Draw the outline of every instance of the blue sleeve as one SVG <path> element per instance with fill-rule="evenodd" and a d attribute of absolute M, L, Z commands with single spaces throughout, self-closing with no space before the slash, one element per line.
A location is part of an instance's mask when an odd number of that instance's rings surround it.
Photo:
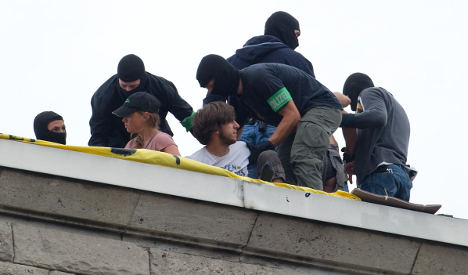
<path fill-rule="evenodd" d="M 363 90 L 358 100 L 358 114 L 343 114 L 342 118 L 341 127 L 348 128 L 356 128 L 360 129 L 371 128 L 377 128 L 385 126 L 387 122 L 387 110 L 385 102 L 383 96 L 374 89 Z"/>
<path fill-rule="evenodd" d="M 290 65 L 299 69 L 314 77 L 315 78 L 314 70 L 313 67 L 312 63 L 308 60 L 301 54 L 297 52 L 293 51 L 292 50 L 291 55 L 293 55 L 293 58 L 290 59 L 288 65 Z"/>

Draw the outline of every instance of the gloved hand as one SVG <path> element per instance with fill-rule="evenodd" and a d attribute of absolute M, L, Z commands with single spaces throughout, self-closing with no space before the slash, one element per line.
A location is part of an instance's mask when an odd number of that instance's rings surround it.
<path fill-rule="evenodd" d="M 347 148 L 345 147 L 344 146 L 341 150 L 342 153 L 343 151 L 343 159 L 344 163 L 348 163 L 354 161 L 354 155 L 352 155 L 347 152 Z"/>
<path fill-rule="evenodd" d="M 269 140 L 265 141 L 264 141 L 257 144 L 256 145 L 248 144 L 247 145 L 250 151 L 249 161 L 250 163 L 254 163 L 256 162 L 258 157 L 263 151 L 270 150 L 274 150 L 275 147 L 274 146 Z"/>

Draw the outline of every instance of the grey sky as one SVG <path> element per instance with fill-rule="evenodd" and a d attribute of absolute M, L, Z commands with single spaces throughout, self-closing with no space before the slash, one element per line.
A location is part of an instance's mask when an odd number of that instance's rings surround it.
<path fill-rule="evenodd" d="M 411 201 L 418 203 L 442 203 L 443 207 L 440 212 L 468 218 L 465 194 L 464 159 L 468 152 L 464 145 L 468 137 L 462 113 L 468 99 L 465 83 L 468 63 L 466 29 L 468 21 L 466 14 L 467 6 L 464 1 L 65 1 L 39 1 L 5 0 L 0 2 L 0 47 L 2 99 L 0 132 L 34 138 L 32 123 L 35 114 L 45 110 L 53 110 L 64 116 L 69 133 L 68 144 L 85 146 L 89 138 L 90 99 L 95 90 L 116 71 L 117 64 L 121 57 L 129 53 L 138 54 L 144 61 L 148 72 L 170 79 L 177 87 L 181 95 L 197 110 L 205 93 L 195 79 L 195 72 L 201 58 L 206 54 L 215 53 L 228 57 L 248 39 L 263 32 L 264 22 L 271 13 L 280 10 L 288 11 L 299 20 L 301 27 L 300 45 L 297 49 L 313 63 L 317 79 L 333 91 L 340 91 L 347 76 L 357 71 L 369 74 L 376 85 L 384 87 L 394 94 L 407 111 L 412 129 L 408 162 L 420 171 L 414 183 Z M 175 139 L 183 155 L 187 155 L 202 146 L 171 117 L 169 121 L 175 133 Z M 334 136 L 341 135 L 340 129 Z M 344 145 L 340 137 L 340 146 Z"/>

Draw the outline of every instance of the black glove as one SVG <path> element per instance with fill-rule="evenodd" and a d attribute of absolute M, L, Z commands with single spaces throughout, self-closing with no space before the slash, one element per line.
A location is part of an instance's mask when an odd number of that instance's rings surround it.
<path fill-rule="evenodd" d="M 348 163 L 354 161 L 354 155 L 350 155 L 350 154 L 346 152 L 346 147 L 344 147 L 340 150 L 343 152 L 343 159 L 344 163 Z"/>
<path fill-rule="evenodd" d="M 249 161 L 250 163 L 254 163 L 256 162 L 259 155 L 263 152 L 267 150 L 274 150 L 274 145 L 268 140 L 265 141 L 261 142 L 260 143 L 255 145 L 249 144 L 247 144 L 248 147 L 250 151 Z"/>

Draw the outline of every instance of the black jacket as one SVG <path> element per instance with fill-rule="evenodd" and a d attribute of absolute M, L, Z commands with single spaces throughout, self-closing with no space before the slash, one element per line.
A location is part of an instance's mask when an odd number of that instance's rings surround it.
<path fill-rule="evenodd" d="M 120 88 L 117 75 L 113 76 L 103 84 L 99 88 L 94 94 L 91 100 L 92 114 L 90 121 L 91 137 L 88 143 L 91 146 L 102 146 L 123 148 L 130 139 L 130 135 L 126 130 L 123 124 L 122 119 L 112 114 L 112 112 L 123 104 L 126 98 L 134 92 L 143 90 L 149 92 L 161 102 L 161 106 L 159 111 L 160 119 L 160 130 L 169 134 L 172 136 L 173 134 L 166 120 L 167 113 L 170 112 L 180 121 L 192 114 L 193 109 L 187 102 L 180 97 L 173 83 L 161 77 L 153 75 L 147 72 L 147 77 L 138 88 L 130 92 L 126 92 Z"/>

